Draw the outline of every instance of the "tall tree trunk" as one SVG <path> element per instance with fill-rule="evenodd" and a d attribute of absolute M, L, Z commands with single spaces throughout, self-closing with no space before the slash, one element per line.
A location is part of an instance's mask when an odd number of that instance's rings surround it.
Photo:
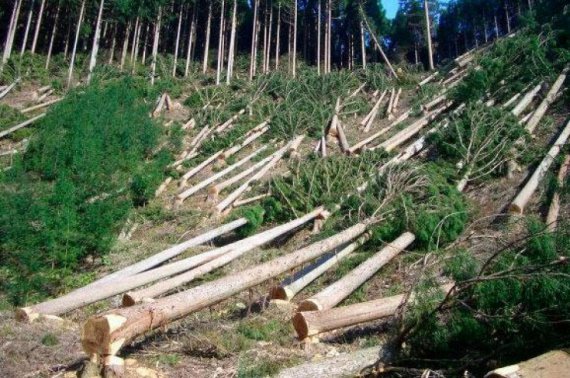
<path fill-rule="evenodd" d="M 104 0 L 101 0 L 100 3 L 96 25 L 95 33 L 93 41 L 93 45 L 90 59 L 88 76 L 86 81 L 89 83 L 91 79 L 93 70 L 96 66 L 96 62 L 99 46 L 101 30 L 101 23 L 104 6 Z"/>
<path fill-rule="evenodd" d="M 397 78 L 398 77 L 390 62 L 384 52 L 380 44 L 375 35 L 372 31 L 370 27 L 362 9 L 362 7 L 360 11 L 363 18 L 364 22 L 367 29 L 374 42 L 384 61 L 387 65 L 390 71 L 395 78 Z"/>
<path fill-rule="evenodd" d="M 196 15 L 197 11 L 196 8 L 194 8 L 192 16 L 189 34 L 188 43 L 187 53 L 186 57 L 186 61 L 184 77 L 187 77 L 189 72 L 190 65 L 191 59 L 191 55 L 195 30 L 196 22 Z"/>
<path fill-rule="evenodd" d="M 256 54 L 257 32 L 257 22 L 258 16 L 259 0 L 251 0 L 255 3 L 253 4 L 254 8 L 254 13 L 252 27 L 251 47 L 250 64 L 249 80 L 251 81 L 255 75 L 256 59 Z"/>
<path fill-rule="evenodd" d="M 122 53 L 121 54 L 120 68 L 121 72 L 123 70 L 126 59 L 127 52 L 128 48 L 129 37 L 130 37 L 131 22 L 129 21 L 127 24 L 123 41 Z"/>
<path fill-rule="evenodd" d="M 237 0 L 234 0 L 233 3 L 230 40 L 229 48 L 228 65 L 226 81 L 229 85 L 233 74 L 233 71 L 235 55 L 236 44 L 235 44 L 237 24 Z"/>
<path fill-rule="evenodd" d="M 292 34 L 293 32 L 292 57 L 292 75 L 294 79 L 296 76 L 296 63 L 297 41 L 297 0 L 293 0 L 293 29 Z"/>
<path fill-rule="evenodd" d="M 208 11 L 207 26 L 206 30 L 205 43 L 203 61 L 203 68 L 202 70 L 204 75 L 207 72 L 208 66 L 209 44 L 210 40 L 211 23 L 212 11 L 212 5 L 210 1 Z"/>
<path fill-rule="evenodd" d="M 74 42 L 72 50 L 72 54 L 71 59 L 68 76 L 68 80 L 67 87 L 69 88 L 71 85 L 73 74 L 74 65 L 80 33 L 81 28 L 82 24 L 85 7 L 86 0 L 83 0 L 81 4 L 79 16 L 76 28 L 76 33 Z"/>
<path fill-rule="evenodd" d="M 32 0 L 28 14 L 28 16 L 25 29 L 24 36 L 21 47 L 20 53 L 20 57 L 23 56 L 27 43 L 32 16 L 33 15 L 34 1 Z"/>
<path fill-rule="evenodd" d="M 147 23 L 145 30 L 145 36 L 143 44 L 143 51 L 141 61 L 144 66 L 146 63 L 146 54 L 147 50 L 148 38 L 150 30 L 150 23 Z"/>
<path fill-rule="evenodd" d="M 34 37 L 32 42 L 31 53 L 34 54 L 36 49 L 39 33 L 42 21 L 45 4 L 45 0 L 42 0 L 41 3 L 37 21 L 35 29 Z"/>
<path fill-rule="evenodd" d="M 178 52 L 179 48 L 181 31 L 182 23 L 182 17 L 184 8 L 181 4 L 180 8 L 178 22 L 176 38 L 175 45 L 174 58 L 172 74 L 173 77 L 176 77 L 176 72 L 178 56 Z"/>
<path fill-rule="evenodd" d="M 137 16 L 135 20 L 135 25 L 133 31 L 133 37 L 131 45 L 131 49 L 130 60 L 132 66 L 134 64 L 135 50 L 136 46 L 136 42 L 140 28 L 140 18 Z"/>
<path fill-rule="evenodd" d="M 12 13 L 9 26 L 8 27 L 2 60 L 0 67 L 0 71 L 1 73 L 5 64 L 8 60 L 10 58 L 13 44 L 14 38 L 19 16 L 22 0 L 16 0 Z"/>
<path fill-rule="evenodd" d="M 118 28 L 116 22 L 113 27 L 112 38 L 108 63 L 110 66 L 113 62 L 116 44 L 116 38 L 117 30 Z"/>
<path fill-rule="evenodd" d="M 140 37 L 142 33 L 142 30 L 143 22 L 141 21 L 138 26 L 138 30 L 135 31 L 134 46 L 134 51 L 131 67 L 131 71 L 133 75 L 136 70 L 136 65 L 138 58 L 139 51 L 140 45 Z"/>
<path fill-rule="evenodd" d="M 281 14 L 281 3 L 279 3 L 278 6 L 277 24 L 276 37 L 276 42 L 275 63 L 275 70 L 278 70 L 279 66 L 280 48 L 280 42 Z"/>
<path fill-rule="evenodd" d="M 266 64 L 265 71 L 267 74 L 270 70 L 270 65 L 271 45 L 272 28 L 273 20 L 273 8 L 274 7 L 270 6 L 270 14 L 269 18 L 268 37 L 267 47 Z"/>
<path fill-rule="evenodd" d="M 365 41 L 364 32 L 364 27 L 362 21 L 360 23 L 360 27 L 361 45 L 362 59 L 362 63 L 363 69 L 366 69 L 367 64 L 366 51 Z"/>
<path fill-rule="evenodd" d="M 510 34 L 511 32 L 510 18 L 508 10 L 508 7 L 506 2 L 505 0 L 504 6 L 505 16 L 507 29 L 507 33 Z"/>
<path fill-rule="evenodd" d="M 219 32 L 218 45 L 217 60 L 216 81 L 216 85 L 219 85 L 221 80 L 221 75 L 223 68 L 223 57 L 224 53 L 223 49 L 224 29 L 224 23 L 225 19 L 224 15 L 225 11 L 225 0 L 221 0 L 221 8 L 220 17 Z"/>
<path fill-rule="evenodd" d="M 162 14 L 162 7 L 158 8 L 157 20 L 155 26 L 152 54 L 151 71 L 151 85 L 154 85 L 155 79 L 157 59 L 159 42 L 161 24 Z"/>
<path fill-rule="evenodd" d="M 321 16 L 322 18 L 321 11 L 322 6 L 321 4 L 321 0 L 318 0 L 317 9 L 317 72 L 319 76 L 321 73 Z"/>
<path fill-rule="evenodd" d="M 429 11 L 429 7 L 428 0 L 424 0 L 424 10 L 425 16 L 426 30 L 426 34 L 428 50 L 428 58 L 429 68 L 430 70 L 434 70 L 433 52 L 432 47 L 431 31 L 431 27 Z"/>
<path fill-rule="evenodd" d="M 263 41 L 262 58 L 262 62 L 261 71 L 264 75 L 265 71 L 266 63 L 267 54 L 266 56 L 267 42 L 267 0 L 265 2 L 265 7 L 263 15 Z"/>
<path fill-rule="evenodd" d="M 61 5 L 61 1 L 59 1 L 57 7 L 53 25 L 49 44 L 46 61 L 45 70 L 49 69 L 49 66 L 54 43 L 56 34 L 57 32 L 57 28 L 60 10 Z"/>
<path fill-rule="evenodd" d="M 328 42 L 327 55 L 327 60 L 326 73 L 330 73 L 331 72 L 332 60 L 332 0 L 328 0 L 328 19 L 327 26 L 328 32 L 327 37 L 328 39 L 327 44 Z"/>
<path fill-rule="evenodd" d="M 495 36 L 498 40 L 499 36 L 499 30 L 497 17 L 498 16 L 494 15 L 495 32 Z"/>
<path fill-rule="evenodd" d="M 487 22 L 485 21 L 483 22 L 484 36 L 485 44 L 489 43 L 488 42 L 488 35 Z"/>

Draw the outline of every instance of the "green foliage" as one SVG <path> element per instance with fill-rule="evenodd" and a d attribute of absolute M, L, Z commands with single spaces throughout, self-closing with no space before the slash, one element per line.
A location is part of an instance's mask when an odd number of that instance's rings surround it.
<path fill-rule="evenodd" d="M 257 319 L 252 319 L 241 322 L 238 326 L 237 331 L 245 337 L 251 340 L 262 341 L 271 341 L 283 345 L 291 338 L 291 332 L 292 330 L 290 324 L 275 319 L 271 320 Z"/>
<path fill-rule="evenodd" d="M 265 212 L 264 208 L 259 205 L 256 205 L 243 208 L 234 213 L 236 218 L 245 217 L 248 221 L 248 223 L 241 227 L 236 231 L 239 236 L 244 237 L 249 236 L 255 233 L 264 222 L 264 216 Z"/>
<path fill-rule="evenodd" d="M 132 202 L 141 204 L 147 201 L 162 178 L 161 169 L 170 157 L 166 151 L 153 157 L 152 152 L 158 143 L 161 129 L 148 118 L 148 110 L 129 79 L 98 83 L 69 93 L 65 100 L 54 106 L 38 124 L 38 130 L 22 159 L 15 162 L 13 168 L 0 177 L 0 206 L 3 210 L 0 214 L 0 263 L 3 289 L 15 303 L 20 304 L 34 298 L 57 293 L 70 275 L 76 272 L 87 256 L 102 256 L 109 251 L 132 206 Z"/>
<path fill-rule="evenodd" d="M 23 121 L 27 118 L 23 115 L 16 109 L 4 104 L 0 104 L 0 131 L 7 129 Z"/>
<path fill-rule="evenodd" d="M 58 337 L 51 333 L 47 333 L 42 337 L 41 342 L 44 346 L 54 346 L 58 344 L 59 344 L 59 342 Z"/>
<path fill-rule="evenodd" d="M 271 190 L 274 199 L 266 201 L 268 218 L 281 220 L 290 219 L 297 217 L 322 205 L 332 208 L 343 198 L 355 191 L 357 187 L 369 179 L 387 155 L 383 152 L 369 151 L 357 157 L 335 156 L 325 159 L 315 159 L 307 161 L 294 161 L 290 167 L 291 175 L 286 177 L 275 177 L 271 183 Z"/>
<path fill-rule="evenodd" d="M 410 353 L 417 357 L 444 359 L 453 366 L 455 361 L 464 369 L 464 361 L 473 361 L 475 372 L 482 366 L 478 357 L 485 359 L 491 356 L 502 366 L 544 352 L 568 342 L 568 317 L 570 313 L 570 292 L 567 280 L 570 268 L 564 261 L 570 256 L 568 226 L 564 224 L 556 234 L 545 232 L 545 225 L 532 219 L 528 224 L 528 236 L 519 244 L 496 251 L 494 257 L 490 259 L 474 274 L 476 266 L 472 258 L 462 251 L 455 252 L 446 270 L 457 280 L 460 290 L 449 299 L 443 310 L 435 311 L 436 301 L 427 306 L 414 307 L 408 316 L 410 324 L 422 323 L 410 337 Z M 426 287 L 434 288 L 433 284 Z"/>

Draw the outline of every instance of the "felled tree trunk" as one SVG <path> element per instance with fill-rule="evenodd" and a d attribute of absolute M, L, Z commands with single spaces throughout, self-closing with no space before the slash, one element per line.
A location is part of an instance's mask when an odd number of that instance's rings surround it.
<path fill-rule="evenodd" d="M 198 173 L 207 166 L 216 160 L 223 152 L 223 150 L 220 150 L 205 160 L 197 166 L 193 168 L 181 177 L 180 181 L 182 186 L 184 186 L 187 180 L 189 179 Z"/>
<path fill-rule="evenodd" d="M 552 232 L 556 231 L 557 226 L 557 222 L 559 214 L 560 208 L 560 197 L 559 190 L 556 190 L 553 195 L 547 216 L 546 221 L 547 228 Z M 566 156 L 560 168 L 557 178 L 558 184 L 558 188 L 561 189 L 564 185 L 564 180 L 568 171 L 570 164 L 570 155 L 566 155 Z"/>
<path fill-rule="evenodd" d="M 165 297 L 151 303 L 115 310 L 104 314 L 91 317 L 83 326 L 81 336 L 82 346 L 88 355 L 115 355 L 123 346 L 139 336 L 151 330 L 174 321 L 189 314 L 222 301 L 242 291 L 279 275 L 293 268 L 318 257 L 330 250 L 359 236 L 366 230 L 367 224 L 359 223 L 333 236 L 298 250 L 294 252 L 242 271 L 221 278 L 170 296 Z"/>
<path fill-rule="evenodd" d="M 318 208 L 304 216 L 274 228 L 233 244 L 231 250 L 210 261 L 193 269 L 171 278 L 157 283 L 146 288 L 124 295 L 122 303 L 126 306 L 131 306 L 144 300 L 149 300 L 157 297 L 191 281 L 201 276 L 227 264 L 248 252 L 281 236 L 297 228 L 318 217 L 324 210 L 324 208 Z"/>
<path fill-rule="evenodd" d="M 515 107 L 515 108 L 511 111 L 513 115 L 517 116 L 517 117 L 521 115 L 523 111 L 527 108 L 536 96 L 542 87 L 542 82 L 536 86 L 531 90 L 525 94 L 521 100 Z"/>
<path fill-rule="evenodd" d="M 52 100 L 51 100 L 44 103 L 33 106 L 30 107 L 22 110 L 21 111 L 22 114 L 28 113 L 51 105 L 60 101 L 64 99 L 62 98 L 57 98 Z"/>
<path fill-rule="evenodd" d="M 312 282 L 353 252 L 368 240 L 370 236 L 369 234 L 364 234 L 356 241 L 343 248 L 337 252 L 332 252 L 313 264 L 297 273 L 283 282 L 279 285 L 270 289 L 269 298 L 274 299 L 285 300 L 289 301 L 298 293 Z"/>
<path fill-rule="evenodd" d="M 408 118 L 410 114 L 410 110 L 404 113 L 388 126 L 365 139 L 359 142 L 354 145 L 349 149 L 350 153 L 354 153 L 358 151 L 371 142 L 387 132 Z"/>
<path fill-rule="evenodd" d="M 533 133 L 536 127 L 546 112 L 551 103 L 554 101 L 559 91 L 567 76 L 568 68 L 565 68 L 554 83 L 549 91 L 547 95 L 538 107 L 524 128 L 531 134 Z"/>
<path fill-rule="evenodd" d="M 0 138 L 4 138 L 3 137 L 31 124 L 36 121 L 44 117 L 45 113 L 41 114 L 25 121 L 6 130 L 0 132 Z"/>
<path fill-rule="evenodd" d="M 318 293 L 300 303 L 298 307 L 298 311 L 313 311 L 327 309 L 334 307 L 348 296 L 365 282 L 373 276 L 376 272 L 415 240 L 415 235 L 409 232 L 405 232 L 392 242 L 378 252 L 373 256 L 358 266 L 342 278 Z"/>
<path fill-rule="evenodd" d="M 177 195 L 177 200 L 181 202 L 200 190 L 205 188 L 212 183 L 248 162 L 249 161 L 267 148 L 267 146 L 263 146 L 249 155 L 245 157 L 239 161 L 227 167 L 221 171 L 200 182 L 192 187 Z"/>
<path fill-rule="evenodd" d="M 42 315 L 59 315 L 106 297 L 99 294 L 99 298 L 94 298 L 92 293 L 99 293 L 102 287 L 109 286 L 113 286 L 113 282 L 120 281 L 151 269 L 170 259 L 176 257 L 190 248 L 203 244 L 217 237 L 232 231 L 248 223 L 246 218 L 240 218 L 232 222 L 226 224 L 171 247 L 150 257 L 112 273 L 90 284 L 75 290 L 61 297 L 50 300 L 33 306 L 22 308 L 17 311 L 16 315 L 19 320 L 32 321 Z M 204 254 L 191 257 L 192 261 L 200 260 L 199 256 L 203 256 Z M 121 291 L 114 293 L 118 295 Z"/>
<path fill-rule="evenodd" d="M 381 95 L 380 97 L 366 117 L 361 121 L 361 125 L 364 126 L 364 132 L 368 132 L 370 129 L 379 111 L 380 106 L 383 100 L 387 93 L 387 90 L 384 90 Z"/>
<path fill-rule="evenodd" d="M 402 130 L 392 137 L 377 146 L 370 148 L 372 150 L 378 148 L 382 148 L 389 152 L 396 148 L 400 145 L 405 142 L 414 135 L 418 133 L 421 129 L 427 125 L 441 113 L 447 109 L 452 103 L 448 103 L 437 109 L 413 123 L 413 124 Z"/>
<path fill-rule="evenodd" d="M 327 309 L 319 311 L 311 311 L 299 312 L 293 317 L 292 322 L 295 329 L 300 340 L 326 332 L 384 318 L 395 314 L 399 307 L 407 297 L 403 294 L 378 299 L 341 307 Z M 448 293 L 453 286 L 452 284 L 443 285 L 443 290 Z"/>
<path fill-rule="evenodd" d="M 20 78 L 18 78 L 11 84 L 3 89 L 0 93 L 0 99 L 4 98 L 19 82 L 20 80 Z"/>
<path fill-rule="evenodd" d="M 569 121 L 547 154 L 532 175 L 523 188 L 515 198 L 508 209 L 511 214 L 523 214 L 524 208 L 529 200 L 536 190 L 540 182 L 543 178 L 562 147 L 570 135 L 570 123 Z"/>

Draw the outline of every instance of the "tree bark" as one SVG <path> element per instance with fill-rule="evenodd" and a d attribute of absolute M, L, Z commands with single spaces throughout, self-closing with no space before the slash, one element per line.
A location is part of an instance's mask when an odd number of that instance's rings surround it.
<path fill-rule="evenodd" d="M 272 28 L 273 22 L 273 8 L 271 5 L 270 10 L 269 20 L 268 33 L 267 49 L 266 62 L 265 71 L 267 74 L 270 70 L 270 65 L 271 45 Z"/>
<path fill-rule="evenodd" d="M 135 53 L 138 36 L 140 32 L 140 28 L 142 24 L 139 17 L 137 16 L 135 20 L 135 24 L 134 28 L 133 37 L 131 45 L 130 64 L 131 62 L 131 72 L 134 72 Z"/>
<path fill-rule="evenodd" d="M 299 218 L 265 232 L 256 235 L 247 239 L 247 242 L 242 241 L 235 244 L 231 250 L 210 261 L 205 264 L 164 281 L 159 282 L 149 287 L 129 293 L 123 296 L 123 306 L 131 306 L 141 302 L 150 300 L 170 291 L 218 268 L 223 266 L 240 257 L 246 253 L 279 237 L 317 218 L 324 210 L 322 207 L 317 209 Z"/>
<path fill-rule="evenodd" d="M 344 247 L 339 251 L 332 252 L 324 256 L 313 264 L 295 274 L 284 281 L 278 286 L 271 288 L 269 294 L 270 299 L 276 299 L 289 301 L 297 294 L 312 282 L 341 261 L 366 242 L 370 238 L 370 234 L 365 233 L 356 241 Z"/>
<path fill-rule="evenodd" d="M 205 42 L 204 50 L 203 63 L 203 68 L 202 70 L 203 74 L 206 74 L 208 67 L 209 44 L 210 42 L 211 23 L 212 11 L 212 6 L 211 2 L 209 3 L 208 14 L 206 31 Z"/>
<path fill-rule="evenodd" d="M 72 50 L 72 54 L 71 59 L 68 76 L 68 80 L 67 85 L 68 89 L 70 88 L 73 76 L 73 72 L 75 59 L 76 55 L 77 47 L 79 39 L 81 27 L 83 21 L 83 17 L 84 13 L 86 0 L 83 0 L 81 4 L 80 12 L 76 29 L 76 33 L 74 43 Z"/>
<path fill-rule="evenodd" d="M 364 32 L 364 27 L 362 21 L 360 23 L 360 30 L 361 44 L 362 64 L 363 69 L 366 69 L 367 61 L 366 54 L 366 50 Z"/>
<path fill-rule="evenodd" d="M 1 65 L 0 66 L 0 74 L 2 71 L 4 66 L 10 58 L 12 50 L 13 43 L 17 26 L 22 0 L 16 0 L 14 4 L 13 10 L 11 16 L 6 36 L 6 40 L 5 42 Z"/>
<path fill-rule="evenodd" d="M 301 302 L 298 307 L 298 311 L 313 311 L 327 309 L 334 307 L 369 279 L 381 268 L 412 243 L 415 239 L 415 235 L 409 232 L 405 232 L 378 252 L 373 256 L 362 263 L 342 278 L 318 293 Z"/>
<path fill-rule="evenodd" d="M 41 3 L 37 21 L 35 29 L 34 36 L 32 43 L 31 50 L 31 54 L 35 54 L 36 47 L 40 29 L 43 17 L 43 15 L 45 4 L 45 0 L 42 0 Z"/>
<path fill-rule="evenodd" d="M 359 223 L 350 228 L 324 240 L 310 245 L 297 251 L 245 270 L 241 271 L 170 296 L 165 297 L 151 303 L 120 309 L 104 314 L 92 317 L 83 325 L 81 339 L 84 350 L 90 355 L 115 355 L 126 344 L 130 342 L 135 338 L 151 330 L 176 320 L 189 314 L 224 300 L 240 292 L 286 272 L 293 268 L 318 257 L 330 250 L 357 237 L 366 230 L 367 224 Z"/>
<path fill-rule="evenodd" d="M 354 153 L 354 152 L 358 151 L 371 142 L 387 132 L 397 125 L 401 123 L 407 119 L 410 114 L 409 110 L 404 113 L 388 126 L 379 131 L 367 138 L 359 142 L 354 145 L 349 149 L 350 153 Z"/>
<path fill-rule="evenodd" d="M 152 54 L 151 71 L 151 85 L 154 85 L 156 72 L 156 68 L 158 51 L 161 24 L 162 12 L 162 7 L 159 6 L 158 10 L 157 19 L 155 26 L 153 44 Z"/>
<path fill-rule="evenodd" d="M 382 102 L 387 93 L 387 90 L 384 90 L 379 99 L 374 106 L 367 116 L 365 117 L 361 123 L 364 127 L 364 131 L 365 133 L 369 131 L 378 113 Z"/>
<path fill-rule="evenodd" d="M 548 230 L 552 232 L 556 231 L 558 218 L 560 209 L 560 196 L 559 191 L 563 188 L 566 175 L 570 166 L 570 155 L 566 155 L 565 159 L 561 165 L 557 178 L 558 188 L 554 193 L 549 208 L 546 219 L 546 223 Z"/>
<path fill-rule="evenodd" d="M 256 73 L 257 51 L 257 40 L 258 24 L 259 0 L 252 0 L 254 3 L 254 15 L 252 27 L 251 49 L 250 64 L 249 80 L 252 80 Z"/>
<path fill-rule="evenodd" d="M 115 52 L 116 44 L 117 24 L 114 24 L 113 28 L 111 45 L 110 49 L 109 56 L 108 64 L 110 65 L 113 63 Z"/>
<path fill-rule="evenodd" d="M 281 3 L 279 3 L 278 8 L 277 22 L 276 37 L 276 41 L 275 62 L 275 70 L 279 69 L 280 46 L 280 38 L 281 18 Z"/>
<path fill-rule="evenodd" d="M 321 6 L 322 8 L 321 1 L 323 0 L 316 0 L 318 1 L 317 6 L 317 72 L 319 76 L 321 73 L 321 17 L 322 19 L 321 10 Z"/>
<path fill-rule="evenodd" d="M 525 185 L 512 202 L 509 208 L 509 212 L 512 214 L 523 214 L 526 205 L 536 190 L 541 180 L 543 179 L 552 163 L 553 162 L 570 135 L 570 121 L 569 121 L 557 139 Z"/>
<path fill-rule="evenodd" d="M 27 43 L 29 32 L 30 27 L 32 18 L 34 5 L 34 1 L 32 0 L 30 4 L 30 8 L 28 14 L 25 30 L 20 52 L 20 57 L 22 57 L 24 53 Z"/>
<path fill-rule="evenodd" d="M 96 61 L 99 48 L 99 43 L 101 31 L 101 23 L 104 6 L 104 0 L 100 0 L 98 15 L 96 23 L 95 36 L 94 34 L 93 45 L 90 60 L 89 66 L 89 70 L 87 78 L 87 83 L 89 83 L 91 79 L 93 70 L 96 65 Z"/>
<path fill-rule="evenodd" d="M 151 269 L 181 254 L 190 248 L 203 244 L 217 237 L 232 231 L 248 223 L 246 218 L 240 218 L 234 221 L 202 234 L 167 249 L 139 262 L 119 270 L 81 288 L 75 290 L 63 296 L 32 306 L 19 309 L 16 314 L 17 318 L 22 321 L 32 321 L 43 315 L 58 315 L 97 301 L 106 298 L 107 293 L 105 288 L 111 287 L 109 296 L 127 291 L 135 287 L 126 280 L 130 277 L 136 277 L 137 282 L 144 282 L 146 277 L 148 284 L 148 277 L 160 271 L 167 272 L 161 277 L 167 277 L 168 273 L 175 274 L 184 270 L 168 270 L 163 267 L 173 267 L 176 263 L 169 264 L 151 271 Z M 186 264 L 191 268 L 218 256 L 211 251 L 217 251 L 222 248 L 219 248 L 178 261 L 181 264 Z M 127 281 L 127 288 L 122 291 L 115 283 L 121 284 Z M 114 285 L 119 291 L 111 289 Z M 222 246 L 223 250 L 227 251 L 227 247 Z"/>
<path fill-rule="evenodd" d="M 406 299 L 407 295 L 403 294 L 378 299 L 341 307 L 327 309 L 319 311 L 311 311 L 299 312 L 293 317 L 292 322 L 295 329 L 300 340 L 326 332 L 363 323 L 380 319 L 394 315 L 398 309 Z M 443 285 L 444 292 L 449 292 L 453 285 Z"/>

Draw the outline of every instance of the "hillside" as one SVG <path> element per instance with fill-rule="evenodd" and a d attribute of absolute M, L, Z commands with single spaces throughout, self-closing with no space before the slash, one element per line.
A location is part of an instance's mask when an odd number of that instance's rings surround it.
<path fill-rule="evenodd" d="M 18 0 L 0 18 L 10 21 L 0 30 L 5 52 L 23 37 L 21 49 L 1 61 L 0 88 L 0 370 L 5 377 L 114 377 L 302 377 L 306 376 L 481 377 L 492 370 L 569 347 L 570 291 L 568 277 L 570 202 L 568 184 L 570 121 L 568 6 L 561 1 L 505 2 L 506 19 L 493 32 L 476 28 L 454 11 L 470 9 L 487 25 L 486 11 L 467 1 L 452 2 L 445 9 L 404 2 L 389 29 L 380 7 L 363 2 L 293 6 L 277 3 L 210 2 L 207 8 L 188 2 L 141 2 L 132 14 L 133 2 L 41 2 L 37 22 L 34 3 Z M 420 11 L 433 25 L 420 52 L 404 32 L 413 26 Z M 456 23 L 474 38 L 453 54 L 450 33 Z M 45 5 L 47 35 L 37 37 Z M 227 32 L 209 41 L 216 22 Z M 79 26 L 64 11 L 79 10 Z M 58 42 L 58 30 L 67 27 L 68 38 Z M 192 44 L 204 49 L 204 56 L 193 56 Z M 362 50 L 354 49 L 354 37 L 362 38 Z M 552 355 L 567 363 L 567 352 Z"/>

